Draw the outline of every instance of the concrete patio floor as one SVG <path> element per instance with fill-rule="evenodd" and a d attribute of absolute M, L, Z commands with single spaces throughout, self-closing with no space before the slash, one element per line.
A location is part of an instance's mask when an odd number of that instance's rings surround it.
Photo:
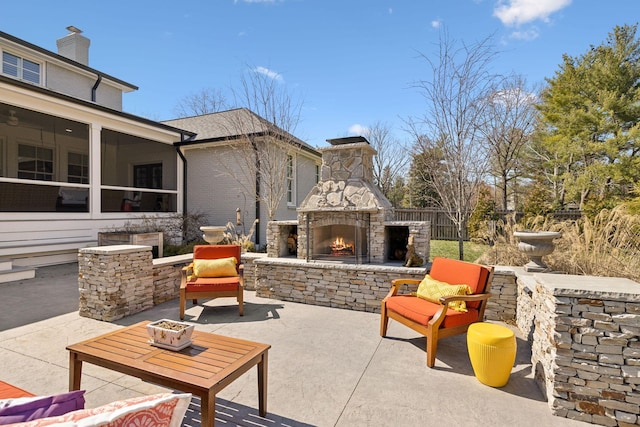
<path fill-rule="evenodd" d="M 241 318 L 232 299 L 209 301 L 205 308 L 188 306 L 186 320 L 194 323 L 199 330 L 270 344 L 267 419 L 259 418 L 256 371 L 255 367 L 218 394 L 216 404 L 216 426 L 418 426 L 436 424 L 459 426 L 586 426 L 584 422 L 554 417 L 532 377 L 529 345 L 518 335 L 518 355 L 508 384 L 502 388 L 487 387 L 475 378 L 467 355 L 466 336 L 451 337 L 440 341 L 435 368 L 426 367 L 425 338 L 391 320 L 388 339 L 379 337 L 379 314 L 350 311 L 259 298 L 250 290 L 245 295 L 245 315 Z M 0 379 L 40 395 L 62 393 L 68 388 L 68 345 L 143 320 L 178 319 L 178 299 L 112 323 L 83 318 L 78 315 L 77 264 L 38 268 L 35 279 L 0 284 Z M 81 387 L 86 390 L 86 408 L 125 398 L 166 391 L 161 387 L 85 363 Z M 185 426 L 199 426 L 198 401 L 195 397 L 184 421 Z"/>

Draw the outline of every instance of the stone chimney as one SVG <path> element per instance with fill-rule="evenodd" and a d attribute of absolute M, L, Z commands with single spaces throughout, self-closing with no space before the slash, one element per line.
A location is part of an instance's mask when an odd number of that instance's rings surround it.
<path fill-rule="evenodd" d="M 69 34 L 57 40 L 56 42 L 58 50 L 58 54 L 87 66 L 88 66 L 90 40 L 80 34 L 83 31 L 73 26 L 68 26 L 67 28 L 70 32 Z"/>

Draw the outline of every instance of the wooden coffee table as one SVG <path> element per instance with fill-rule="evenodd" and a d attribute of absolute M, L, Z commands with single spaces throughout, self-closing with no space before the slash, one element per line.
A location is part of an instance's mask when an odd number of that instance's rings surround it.
<path fill-rule="evenodd" d="M 215 398 L 216 394 L 257 364 L 258 376 L 259 413 L 263 418 L 267 411 L 267 373 L 269 345 L 194 330 L 192 338 L 193 345 L 179 351 L 163 349 L 150 345 L 146 327 L 148 320 L 140 323 L 66 347 L 70 351 L 69 374 L 69 390 L 80 390 L 82 363 L 86 362 L 139 378 L 143 380 L 196 395 L 201 398 L 201 425 L 213 427 L 215 419 Z"/>

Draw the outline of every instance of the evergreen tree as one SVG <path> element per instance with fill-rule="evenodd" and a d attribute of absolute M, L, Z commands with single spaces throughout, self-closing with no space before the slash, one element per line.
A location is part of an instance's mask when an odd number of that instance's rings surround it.
<path fill-rule="evenodd" d="M 534 167 L 544 168 L 546 177 L 553 177 L 557 180 L 554 194 L 557 203 L 564 204 L 572 200 L 584 208 L 586 203 L 607 204 L 606 200 L 631 197 L 630 190 L 640 179 L 640 42 L 636 37 L 637 26 L 616 26 L 605 43 L 596 47 L 592 46 L 588 52 L 577 58 L 565 55 L 561 66 L 553 78 L 547 80 L 549 86 L 543 91 L 541 103 L 538 107 L 541 114 L 538 143 L 536 147 L 539 161 Z"/>

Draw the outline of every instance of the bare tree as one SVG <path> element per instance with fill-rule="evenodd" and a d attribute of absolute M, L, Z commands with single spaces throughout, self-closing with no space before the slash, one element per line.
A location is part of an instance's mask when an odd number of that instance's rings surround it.
<path fill-rule="evenodd" d="M 208 114 L 221 111 L 227 108 L 226 98 L 221 91 L 217 89 L 205 88 L 199 92 L 188 95 L 180 99 L 174 110 L 174 114 L 180 118 Z"/>
<path fill-rule="evenodd" d="M 407 153 L 406 147 L 402 144 L 391 134 L 391 130 L 388 124 L 379 121 L 367 128 L 365 135 L 373 148 L 376 149 L 377 153 L 373 160 L 373 175 L 375 183 L 387 198 L 390 198 L 390 194 L 397 182 L 397 178 L 403 176 L 410 157 Z"/>
<path fill-rule="evenodd" d="M 518 167 L 522 159 L 521 152 L 528 143 L 535 128 L 537 113 L 535 106 L 537 96 L 527 88 L 526 80 L 522 76 L 514 75 L 499 82 L 489 95 L 489 101 L 487 105 L 485 125 L 480 128 L 489 146 L 491 162 L 491 174 L 498 179 L 498 186 L 501 192 L 501 208 L 507 211 L 511 184 L 516 182 L 520 175 L 522 168 Z"/>
<path fill-rule="evenodd" d="M 235 143 L 230 145 L 236 166 L 227 170 L 241 186 L 246 194 L 254 195 L 256 200 L 264 203 L 269 221 L 273 220 L 285 196 L 295 191 L 293 180 L 295 157 L 304 143 L 293 135 L 300 119 L 302 103 L 291 95 L 279 76 L 262 68 L 251 68 L 241 76 L 239 89 L 233 90 L 235 104 L 243 107 L 228 115 L 224 123 L 228 133 L 236 138 Z M 256 212 L 257 219 L 260 212 Z"/>
<path fill-rule="evenodd" d="M 438 153 L 438 156 L 426 156 L 437 161 L 422 173 L 427 174 L 434 191 L 438 194 L 438 202 L 457 227 L 460 260 L 464 258 L 463 241 L 468 217 L 474 209 L 478 190 L 486 175 L 489 166 L 487 149 L 480 131 L 484 119 L 490 93 L 496 82 L 496 77 L 490 73 L 490 63 L 496 54 L 492 46 L 490 37 L 474 44 L 458 47 L 445 33 L 441 33 L 437 58 L 433 60 L 426 54 L 421 55 L 429 65 L 432 76 L 432 80 L 420 80 L 414 84 L 426 100 L 426 111 L 422 117 L 408 120 L 409 130 L 415 137 L 419 152 Z"/>

